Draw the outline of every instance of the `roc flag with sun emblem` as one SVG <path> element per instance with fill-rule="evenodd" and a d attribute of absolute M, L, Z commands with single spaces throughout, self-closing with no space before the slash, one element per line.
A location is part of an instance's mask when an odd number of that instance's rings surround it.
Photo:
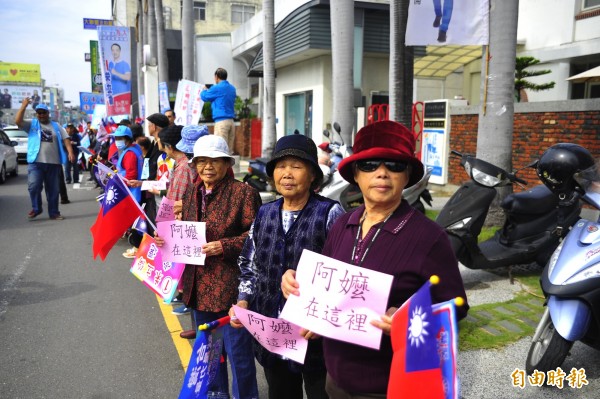
<path fill-rule="evenodd" d="M 108 181 L 105 190 L 105 194 L 95 224 L 90 228 L 93 238 L 93 242 L 92 249 L 94 258 L 99 255 L 103 261 L 108 253 L 119 239 L 138 217 L 144 215 L 142 210 L 134 199 L 122 180 L 118 175 L 114 174 Z"/>
<path fill-rule="evenodd" d="M 409 397 L 414 398 L 441 399 L 445 398 L 436 336 L 440 329 L 439 319 L 433 315 L 430 286 L 438 282 L 437 276 L 432 276 L 428 281 L 400 307 L 393 317 L 391 339 L 394 353 L 393 357 L 387 396 L 391 398 Z"/>

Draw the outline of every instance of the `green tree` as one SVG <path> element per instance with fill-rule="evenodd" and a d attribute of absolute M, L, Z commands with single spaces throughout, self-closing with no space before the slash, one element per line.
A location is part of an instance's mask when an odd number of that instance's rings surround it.
<path fill-rule="evenodd" d="M 521 91 L 525 89 L 535 91 L 540 91 L 552 89 L 555 85 L 554 81 L 542 84 L 535 84 L 525 79 L 532 77 L 539 76 L 551 73 L 551 70 L 542 70 L 528 71 L 524 69 L 540 63 L 540 60 L 533 57 L 516 57 L 515 76 L 515 85 L 514 83 L 515 97 L 518 103 L 521 101 Z"/>

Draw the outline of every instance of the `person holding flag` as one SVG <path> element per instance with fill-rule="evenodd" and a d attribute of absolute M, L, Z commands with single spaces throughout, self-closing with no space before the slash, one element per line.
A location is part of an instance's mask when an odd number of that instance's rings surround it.
<path fill-rule="evenodd" d="M 133 140 L 133 136 L 130 128 L 123 125 L 120 125 L 112 135 L 115 140 L 115 144 L 118 150 L 118 159 L 116 165 L 118 174 L 128 180 L 140 180 L 143 166 L 143 156 L 140 148 Z M 141 201 L 141 187 L 131 187 L 130 191 L 139 204 Z"/>
<path fill-rule="evenodd" d="M 202 247 L 202 252 L 206 255 L 205 264 L 201 266 L 186 265 L 183 275 L 183 303 L 193 309 L 196 329 L 199 325 L 227 316 L 231 304 L 235 303 L 238 293 L 238 280 L 240 273 L 237 260 L 254 219 L 261 204 L 260 194 L 252 187 L 235 179 L 227 172 L 235 162 L 224 139 L 214 135 L 206 135 L 198 139 L 194 146 L 194 156 L 190 162 L 195 168 L 199 176 L 194 185 L 188 186 L 183 194 L 181 220 L 206 223 L 206 243 Z M 236 329 L 226 324 L 223 328 L 223 342 L 226 359 L 231 363 L 232 377 L 232 397 L 239 399 L 252 399 L 258 397 L 258 390 L 254 357 L 252 349 L 252 336 L 244 329 Z M 227 374 L 227 363 L 223 362 L 216 376 L 217 383 L 212 386 L 210 390 L 227 394 L 229 390 Z M 159 248 L 165 241 L 158 236 L 154 237 Z"/>
<path fill-rule="evenodd" d="M 357 133 L 351 156 L 341 161 L 339 171 L 344 179 L 359 186 L 364 198 L 364 205 L 340 217 L 330 230 L 322 254 L 338 260 L 394 276 L 386 313 L 378 320 L 370 323 L 384 331 L 379 351 L 372 349 L 328 338 L 322 338 L 327 373 L 326 390 L 330 399 L 345 398 L 386 398 L 393 354 L 390 336 L 392 314 L 433 275 L 437 275 L 444 283 L 432 287 L 433 302 L 439 302 L 466 296 L 457 261 L 445 232 L 441 227 L 410 206 L 402 197 L 402 190 L 418 182 L 424 174 L 423 164 L 415 157 L 415 138 L 411 131 L 401 124 L 393 121 L 382 121 L 365 126 Z M 289 270 L 283 275 L 281 287 L 285 298 L 291 295 L 300 295 L 301 290 L 295 278 L 295 271 Z M 465 304 L 456 310 L 459 319 L 466 316 L 469 305 Z M 311 337 L 315 333 L 304 331 L 306 337 Z"/>

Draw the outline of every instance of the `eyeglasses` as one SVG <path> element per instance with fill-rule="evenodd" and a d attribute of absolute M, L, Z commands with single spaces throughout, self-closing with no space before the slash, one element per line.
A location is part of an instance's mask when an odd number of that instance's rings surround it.
<path fill-rule="evenodd" d="M 360 171 L 367 172 L 372 172 L 378 169 L 382 163 L 390 172 L 399 173 L 405 171 L 407 167 L 407 162 L 403 161 L 395 161 L 379 159 L 373 159 L 369 160 L 361 160 L 356 162 L 357 167 Z"/>
<path fill-rule="evenodd" d="M 198 159 L 193 162 L 196 167 L 204 167 L 208 165 L 209 163 L 214 166 L 215 165 L 221 165 L 225 160 L 222 158 L 207 158 L 203 159 Z"/>
<path fill-rule="evenodd" d="M 37 111 L 36 114 L 40 115 L 44 115 L 49 113 L 46 111 Z"/>

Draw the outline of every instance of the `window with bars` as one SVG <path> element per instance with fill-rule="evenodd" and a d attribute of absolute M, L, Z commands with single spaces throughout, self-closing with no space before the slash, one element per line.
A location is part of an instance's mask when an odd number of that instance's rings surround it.
<path fill-rule="evenodd" d="M 193 19 L 196 21 L 205 21 L 206 19 L 206 2 L 193 1 L 193 8 L 192 12 L 193 14 Z M 180 2 L 181 8 L 181 12 L 183 15 L 183 0 Z"/>
<path fill-rule="evenodd" d="M 200 2 L 194 1 L 193 8 L 193 10 L 194 20 L 206 21 L 206 2 Z"/>
<path fill-rule="evenodd" d="M 240 24 L 245 22 L 251 18 L 255 15 L 255 6 L 251 5 L 232 4 L 231 22 L 234 23 Z"/>

